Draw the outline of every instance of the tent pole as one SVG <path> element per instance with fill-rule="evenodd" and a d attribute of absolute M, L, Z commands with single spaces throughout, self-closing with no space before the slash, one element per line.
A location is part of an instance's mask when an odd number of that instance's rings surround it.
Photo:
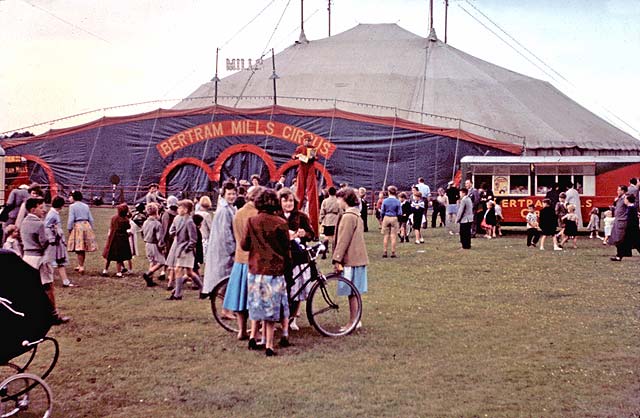
<path fill-rule="evenodd" d="M 447 44 L 447 38 L 448 20 L 448 11 L 449 1 L 447 0 L 445 0 L 445 15 L 444 38 L 444 43 Z"/>
<path fill-rule="evenodd" d="M 216 48 L 216 68 L 214 80 L 214 104 L 218 104 L 217 100 L 218 98 L 218 83 L 219 79 L 218 76 L 218 72 L 219 48 Z"/>
<path fill-rule="evenodd" d="M 395 133 L 396 124 L 397 120 L 397 108 L 395 108 L 394 113 L 394 119 L 393 123 L 391 136 L 390 141 L 388 154 L 386 167 L 382 190 L 384 191 L 386 188 L 387 184 L 388 174 L 391 157 L 392 152 Z"/>
<path fill-rule="evenodd" d="M 430 0 L 429 4 L 430 16 L 429 23 L 430 21 L 430 30 L 433 29 L 433 0 Z"/>
<path fill-rule="evenodd" d="M 273 70 L 271 77 L 273 81 L 273 106 L 277 105 L 277 98 L 276 81 L 278 77 L 276 73 L 275 66 L 275 61 L 274 50 L 273 48 L 271 49 L 272 55 L 272 72 Z"/>
<path fill-rule="evenodd" d="M 461 130 L 461 119 L 458 119 L 458 128 L 456 134 L 456 146 L 454 156 L 452 174 L 452 180 L 455 180 L 456 167 L 457 163 L 458 149 Z"/>
<path fill-rule="evenodd" d="M 328 13 L 328 37 L 331 37 L 331 0 L 328 0 L 328 9 L 327 7 Z"/>

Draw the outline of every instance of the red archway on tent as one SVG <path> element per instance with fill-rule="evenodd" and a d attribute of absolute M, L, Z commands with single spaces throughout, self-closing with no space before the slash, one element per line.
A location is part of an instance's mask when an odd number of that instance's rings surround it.
<path fill-rule="evenodd" d="M 52 198 L 58 195 L 58 189 L 53 171 L 49 165 L 49 164 L 45 162 L 42 158 L 32 155 L 22 155 L 22 157 L 29 161 L 31 161 L 41 166 L 45 172 L 47 176 L 50 188 L 50 193 Z"/>
<path fill-rule="evenodd" d="M 330 187 L 334 185 L 331 174 L 329 173 L 323 165 L 316 161 L 314 164 L 315 169 L 319 171 L 322 175 L 325 180 L 327 187 Z M 287 171 L 292 168 L 298 166 L 301 162 L 298 160 L 294 160 L 292 159 L 287 162 L 278 168 L 276 178 L 277 179 Z"/>
<path fill-rule="evenodd" d="M 213 181 L 214 179 L 213 171 L 211 169 L 206 163 L 199 159 L 191 157 L 186 157 L 175 160 L 164 169 L 161 176 L 159 186 L 159 190 L 162 194 L 166 195 L 167 178 L 170 173 L 177 167 L 183 165 L 194 165 L 203 169 L 209 178 Z"/>
<path fill-rule="evenodd" d="M 268 168 L 271 181 L 278 181 L 278 176 L 274 161 L 268 153 L 261 148 L 257 146 L 249 144 L 236 144 L 225 149 L 218 157 L 215 161 L 212 169 L 213 181 L 219 181 L 222 167 L 225 161 L 233 155 L 238 153 L 247 152 L 254 154 L 262 158 Z"/>

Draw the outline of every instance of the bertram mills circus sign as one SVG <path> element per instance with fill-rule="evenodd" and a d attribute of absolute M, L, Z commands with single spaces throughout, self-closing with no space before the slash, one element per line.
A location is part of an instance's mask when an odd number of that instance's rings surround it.
<path fill-rule="evenodd" d="M 226 120 L 228 121 L 212 122 L 193 127 L 180 132 L 157 144 L 156 148 L 162 157 L 165 158 L 177 151 L 199 142 L 222 137 L 233 136 L 262 135 L 276 137 L 295 144 L 302 144 L 305 136 L 310 135 L 319 155 L 329 159 L 336 149 L 336 145 L 322 137 L 300 128 L 290 125 L 274 121 L 262 120 Z"/>

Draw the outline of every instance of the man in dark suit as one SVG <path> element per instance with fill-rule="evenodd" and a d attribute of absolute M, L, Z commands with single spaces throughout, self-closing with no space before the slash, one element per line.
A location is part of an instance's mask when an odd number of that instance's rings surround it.
<path fill-rule="evenodd" d="M 467 195 L 470 199 L 472 203 L 472 210 L 475 215 L 480 205 L 481 196 L 479 191 L 473 186 L 473 182 L 468 178 L 465 182 L 465 187 L 468 191 Z M 476 222 L 472 222 L 471 229 L 471 237 L 475 239 L 476 233 Z"/>
<path fill-rule="evenodd" d="M 472 233 L 471 230 L 474 223 L 474 216 L 473 205 L 467 188 L 460 188 L 460 200 L 457 215 L 456 222 L 460 224 L 460 241 L 463 249 L 471 249 L 471 237 Z"/>

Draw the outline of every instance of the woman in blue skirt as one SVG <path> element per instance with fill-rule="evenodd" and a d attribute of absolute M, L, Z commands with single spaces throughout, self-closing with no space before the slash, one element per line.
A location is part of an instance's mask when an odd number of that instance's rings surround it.
<path fill-rule="evenodd" d="M 235 257 L 228 283 L 223 305 L 224 309 L 235 312 L 237 322 L 239 331 L 238 336 L 238 340 L 246 340 L 248 337 L 246 333 L 247 307 L 247 287 L 248 271 L 249 253 L 241 248 L 240 244 L 245 234 L 248 220 L 259 213 L 254 204 L 255 198 L 262 188 L 253 186 L 249 190 L 247 197 L 247 202 L 236 213 L 233 219 L 233 232 L 236 244 Z"/>

